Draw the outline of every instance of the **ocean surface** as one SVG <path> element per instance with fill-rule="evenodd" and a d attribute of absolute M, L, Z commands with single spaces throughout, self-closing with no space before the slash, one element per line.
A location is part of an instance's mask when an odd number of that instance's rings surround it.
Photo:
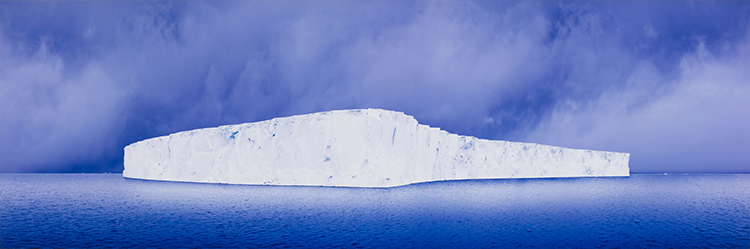
<path fill-rule="evenodd" d="M 627 178 L 587 178 L 500 180 L 470 180 L 426 183 L 386 189 L 358 188 L 254 186 L 165 182 L 124 179 L 121 174 L 0 174 L 0 248 L 223 248 L 227 247 L 258 248 L 529 248 L 750 248 L 750 174 L 635 174 Z"/>

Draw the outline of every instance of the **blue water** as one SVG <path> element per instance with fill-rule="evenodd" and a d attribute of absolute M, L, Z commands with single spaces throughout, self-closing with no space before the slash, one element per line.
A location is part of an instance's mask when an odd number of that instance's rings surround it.
<path fill-rule="evenodd" d="M 750 248 L 750 174 L 693 175 L 656 175 L 636 174 L 628 178 L 599 178 L 455 181 L 420 184 L 386 189 L 307 187 L 249 186 L 148 181 L 125 179 L 119 174 L 0 174 L 0 248 L 50 247 L 61 248 L 142 247 L 175 248 L 237 247 L 250 248 L 318 247 L 373 248 L 531 248 L 632 248 L 653 247 L 676 248 Z"/>

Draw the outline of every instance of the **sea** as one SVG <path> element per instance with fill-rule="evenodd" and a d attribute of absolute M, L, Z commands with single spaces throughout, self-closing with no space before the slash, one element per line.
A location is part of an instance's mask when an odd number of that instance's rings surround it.
<path fill-rule="evenodd" d="M 152 181 L 123 178 L 121 174 L 0 174 L 0 248 L 648 248 L 750 248 L 750 174 L 634 174 L 629 177 L 601 178 L 516 179 L 463 180 L 423 183 L 391 188 L 362 188 L 234 185 Z"/>

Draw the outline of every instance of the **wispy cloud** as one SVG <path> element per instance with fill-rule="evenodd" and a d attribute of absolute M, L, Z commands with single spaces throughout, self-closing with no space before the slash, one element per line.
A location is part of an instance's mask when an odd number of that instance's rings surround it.
<path fill-rule="evenodd" d="M 631 152 L 632 165 L 641 171 L 699 172 L 708 171 L 747 171 L 750 160 L 750 134 L 747 130 L 747 125 L 750 121 L 750 97 L 750 74 L 746 68 L 750 68 L 750 49 L 745 42 L 740 48 L 732 48 L 730 53 L 716 57 L 700 46 L 694 53 L 686 54 L 680 62 L 676 79 L 667 79 L 647 62 L 640 63 L 627 79 L 625 86 L 601 93 L 599 97 L 590 101 L 575 101 L 558 103 L 551 115 L 547 116 L 525 138 L 529 140 L 574 147 L 606 149 Z"/>
<path fill-rule="evenodd" d="M 118 171 L 123 146 L 142 139 L 188 129 L 269 119 L 274 117 L 336 109 L 373 107 L 405 111 L 424 123 L 456 133 L 491 139 L 506 139 L 594 149 L 631 151 L 633 171 L 750 171 L 750 136 L 742 124 L 748 124 L 748 73 L 748 4 L 744 3 L 623 3 L 481 2 L 460 1 L 438 2 L 365 2 L 325 1 L 311 2 L 259 1 L 255 2 L 141 2 L 3 3 L 0 11 L 0 171 Z"/>

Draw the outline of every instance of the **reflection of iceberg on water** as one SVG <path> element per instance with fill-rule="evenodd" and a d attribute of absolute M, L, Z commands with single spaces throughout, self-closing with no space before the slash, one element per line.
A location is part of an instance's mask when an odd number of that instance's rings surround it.
<path fill-rule="evenodd" d="M 622 153 L 573 149 L 529 143 L 488 140 L 454 134 L 418 123 L 413 117 L 400 112 L 375 109 L 361 109 L 324 112 L 272 119 L 265 121 L 186 131 L 136 142 L 126 147 L 123 177 L 130 178 L 175 181 L 239 184 L 374 187 L 389 187 L 421 182 L 463 179 L 624 176 L 629 176 L 629 153 Z"/>

